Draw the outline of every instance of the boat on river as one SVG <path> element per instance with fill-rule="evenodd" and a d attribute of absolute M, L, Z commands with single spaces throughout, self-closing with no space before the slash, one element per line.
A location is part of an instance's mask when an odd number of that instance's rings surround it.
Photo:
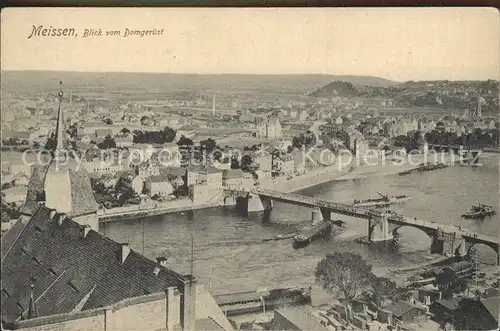
<path fill-rule="evenodd" d="M 477 206 L 472 206 L 470 210 L 466 213 L 462 215 L 462 217 L 470 219 L 478 219 L 482 218 L 496 214 L 496 213 L 493 207 L 488 205 L 480 204 Z"/>
<path fill-rule="evenodd" d="M 353 206 L 364 207 L 384 207 L 392 204 L 403 203 L 411 199 L 411 197 L 404 195 L 392 196 L 384 195 L 379 192 L 376 192 L 382 197 L 378 198 L 373 198 L 365 200 L 354 200 Z"/>
<path fill-rule="evenodd" d="M 324 220 L 305 228 L 293 236 L 294 242 L 294 248 L 302 247 L 306 246 L 316 239 L 324 236 L 330 233 L 332 229 L 332 222 L 330 221 Z"/>
<path fill-rule="evenodd" d="M 446 163 L 437 162 L 436 164 L 422 163 L 416 168 L 405 171 L 398 173 L 400 175 L 407 175 L 416 172 L 425 172 L 430 171 L 447 168 L 450 165 Z"/>

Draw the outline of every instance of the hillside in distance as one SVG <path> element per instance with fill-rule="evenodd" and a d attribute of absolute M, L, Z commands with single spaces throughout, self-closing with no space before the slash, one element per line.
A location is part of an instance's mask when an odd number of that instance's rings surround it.
<path fill-rule="evenodd" d="M 327 84 L 309 94 L 311 97 L 326 98 L 330 98 L 338 96 L 350 98 L 354 97 L 391 99 L 395 107 L 425 107 L 462 110 L 467 109 L 477 104 L 478 97 L 481 96 L 483 111 L 491 113 L 498 111 L 499 103 L 499 86 L 498 81 L 494 80 L 478 81 L 445 81 L 410 81 L 395 85 L 382 87 L 378 86 L 367 86 L 355 85 L 346 81 L 334 81 Z"/>
<path fill-rule="evenodd" d="M 334 80 L 340 79 L 357 84 L 372 84 L 385 86 L 393 82 L 374 77 L 356 76 L 312 75 L 283 75 L 219 74 L 208 75 L 196 74 L 148 73 L 110 73 L 78 72 L 36 71 L 2 71 L 2 92 L 30 95 L 45 93 L 52 93 L 58 91 L 60 79 L 64 82 L 65 89 L 69 89 L 77 93 L 86 91 L 99 92 L 125 92 L 135 95 L 155 95 L 159 97 L 186 90 L 208 91 L 216 93 L 262 92 L 269 93 L 290 93 L 304 95 Z"/>
<path fill-rule="evenodd" d="M 360 93 L 354 86 L 351 82 L 343 81 L 334 81 L 316 90 L 309 95 L 315 97 L 331 97 L 335 96 L 348 97 L 356 97 L 360 95 Z"/>

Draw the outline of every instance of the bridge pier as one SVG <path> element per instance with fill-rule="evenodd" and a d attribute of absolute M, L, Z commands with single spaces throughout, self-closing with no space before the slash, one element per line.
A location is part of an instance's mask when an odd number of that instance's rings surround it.
<path fill-rule="evenodd" d="M 245 200 L 247 200 L 246 213 L 260 212 L 272 209 L 273 205 L 273 202 L 271 198 L 266 196 L 262 196 L 255 194 L 249 194 Z"/>
<path fill-rule="evenodd" d="M 320 208 L 320 210 L 323 220 L 325 220 L 330 221 L 331 219 L 331 210 L 328 208 Z"/>
<path fill-rule="evenodd" d="M 455 256 L 465 257 L 466 256 L 468 252 L 466 240 L 462 237 L 455 239 L 454 248 L 454 252 Z"/>
<path fill-rule="evenodd" d="M 393 239 L 393 235 L 389 225 L 388 218 L 388 214 L 384 213 L 376 216 L 375 215 L 370 218 L 368 224 L 368 239 L 370 242 L 374 242 L 387 241 Z"/>
<path fill-rule="evenodd" d="M 311 221 L 313 225 L 318 223 L 324 220 L 324 218 L 320 209 L 318 208 L 314 208 L 311 213 Z"/>
<path fill-rule="evenodd" d="M 433 240 L 431 249 L 431 253 L 435 253 L 447 256 L 456 256 L 463 257 L 467 255 L 468 249 L 466 240 L 461 236 L 454 233 L 447 233 L 440 230 L 437 235 Z"/>

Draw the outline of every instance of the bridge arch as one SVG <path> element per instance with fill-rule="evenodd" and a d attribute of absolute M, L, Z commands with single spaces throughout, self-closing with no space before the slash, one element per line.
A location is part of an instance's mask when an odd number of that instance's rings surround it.
<path fill-rule="evenodd" d="M 393 236 L 400 235 L 399 230 L 403 228 L 408 228 L 420 230 L 418 231 L 424 233 L 432 240 L 438 239 L 437 238 L 437 232 L 433 229 L 427 229 L 411 224 L 405 224 L 401 225 L 397 224 L 399 225 L 393 225 L 392 224 L 391 229 Z"/>
<path fill-rule="evenodd" d="M 437 234 L 435 230 L 427 229 L 411 224 L 398 225 L 394 224 L 390 228 L 392 235 L 395 239 L 395 240 L 401 244 L 404 244 L 403 247 L 410 247 L 418 249 L 423 249 L 427 246 L 431 252 L 434 250 L 434 246 L 437 241 Z M 408 230 L 413 233 L 405 233 L 407 229 Z"/>
<path fill-rule="evenodd" d="M 476 258 L 479 263 L 490 264 L 495 264 L 495 259 L 497 265 L 500 265 L 500 253 L 498 248 L 498 244 L 490 244 L 478 242 L 476 243 L 470 243 L 467 251 L 467 255 L 470 259 L 476 261 Z"/>

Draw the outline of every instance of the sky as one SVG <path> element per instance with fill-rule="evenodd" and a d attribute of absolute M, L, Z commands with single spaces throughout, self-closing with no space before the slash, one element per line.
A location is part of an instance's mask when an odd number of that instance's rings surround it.
<path fill-rule="evenodd" d="M 43 70 L 66 71 L 207 73 L 369 75 L 400 81 L 445 79 L 452 80 L 500 79 L 500 14 L 495 8 L 449 8 L 268 8 L 79 8 L 10 8 L 2 10 L 1 23 L 1 70 Z M 58 37 L 46 36 L 28 38 L 35 25 L 56 28 L 74 28 L 77 36 Z M 82 37 L 86 29 L 119 30 L 122 36 Z M 133 30 L 163 29 L 163 35 L 147 36 L 123 36 L 126 28 Z"/>

